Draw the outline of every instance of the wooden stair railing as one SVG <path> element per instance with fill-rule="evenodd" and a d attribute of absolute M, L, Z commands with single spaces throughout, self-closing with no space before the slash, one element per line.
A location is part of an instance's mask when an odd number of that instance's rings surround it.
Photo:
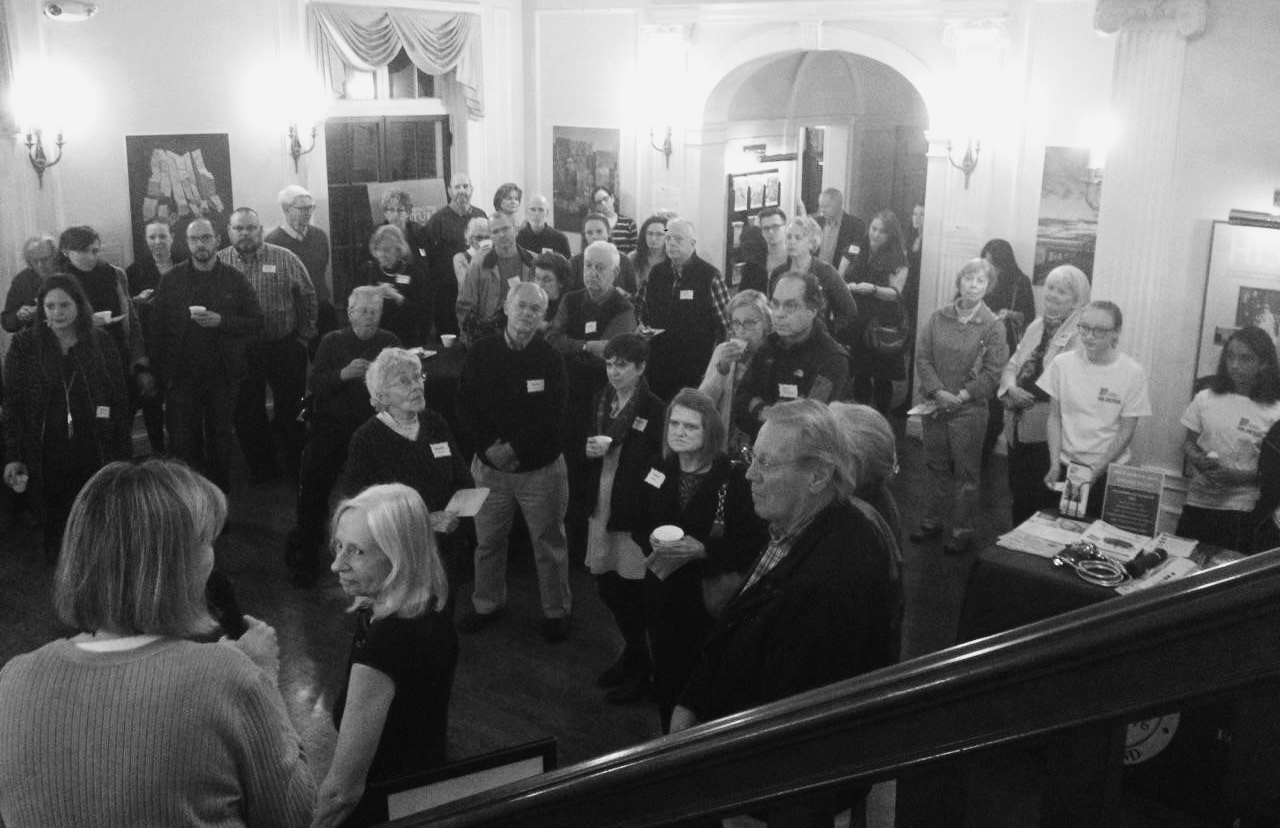
<path fill-rule="evenodd" d="M 700 815 L 740 811 L 846 780 L 884 778 L 931 761 L 1107 722 L 1122 724 L 1142 713 L 1280 676 L 1280 549 L 1124 598 L 1108 601 L 767 705 L 388 824 L 453 828 L 484 826 L 631 828 L 661 825 Z"/>

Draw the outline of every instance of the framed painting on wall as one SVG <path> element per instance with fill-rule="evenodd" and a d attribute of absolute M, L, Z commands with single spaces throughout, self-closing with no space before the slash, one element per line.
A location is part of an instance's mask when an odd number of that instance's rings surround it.
<path fill-rule="evenodd" d="M 1046 147 L 1037 237 L 1033 280 L 1035 285 L 1042 285 L 1049 271 L 1060 265 L 1076 265 L 1091 279 L 1097 231 L 1097 210 L 1101 184 L 1091 184 L 1088 167 L 1089 155 L 1088 149 L 1068 147 Z"/>
<path fill-rule="evenodd" d="M 228 134 L 125 136 L 134 258 L 138 258 L 145 250 L 145 225 L 157 218 L 167 222 L 174 237 L 173 256 L 175 261 L 187 258 L 186 227 L 197 218 L 210 219 L 222 243 L 226 242 L 225 226 L 233 206 Z"/>
<path fill-rule="evenodd" d="M 553 126 L 553 217 L 549 218 L 560 231 L 581 233 L 584 218 L 592 210 L 591 193 L 598 187 L 606 187 L 615 195 L 615 209 L 621 213 L 621 206 L 617 203 L 620 133 L 619 129 Z"/>
<path fill-rule="evenodd" d="M 1222 349 L 1230 336 L 1241 327 L 1256 326 L 1263 330 L 1275 341 L 1280 342 L 1280 228 L 1240 225 L 1216 220 L 1213 224 L 1196 371 L 1196 378 L 1216 373 Z"/>

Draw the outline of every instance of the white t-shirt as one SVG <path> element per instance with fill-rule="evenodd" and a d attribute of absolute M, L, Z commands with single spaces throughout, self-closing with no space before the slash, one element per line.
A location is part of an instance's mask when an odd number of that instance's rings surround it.
<path fill-rule="evenodd" d="M 1197 445 L 1207 452 L 1217 452 L 1222 467 L 1256 472 L 1261 443 L 1267 432 L 1280 418 L 1280 403 L 1262 404 L 1236 393 L 1218 394 L 1206 389 L 1196 395 L 1181 417 L 1181 425 L 1199 434 Z M 1209 509 L 1250 511 L 1255 505 L 1260 492 L 1257 484 L 1219 486 L 1210 482 L 1198 471 L 1193 471 L 1187 498 L 1188 505 Z"/>
<path fill-rule="evenodd" d="M 1038 386 L 1059 402 L 1062 416 L 1061 461 L 1081 463 L 1093 467 L 1100 461 L 1120 429 L 1120 420 L 1125 417 L 1145 417 L 1151 414 L 1146 371 L 1134 359 L 1122 353 L 1108 366 L 1091 363 L 1080 349 L 1058 354 L 1037 382 Z M 1127 448 L 1114 462 L 1128 463 L 1131 453 Z"/>

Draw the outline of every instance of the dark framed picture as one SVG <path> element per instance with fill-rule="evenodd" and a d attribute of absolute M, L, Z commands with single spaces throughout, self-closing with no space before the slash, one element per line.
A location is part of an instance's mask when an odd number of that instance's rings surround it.
<path fill-rule="evenodd" d="M 225 134 L 167 135 L 125 136 L 134 257 L 139 257 L 146 249 L 144 236 L 146 224 L 157 218 L 168 222 L 174 238 L 173 254 L 175 261 L 187 258 L 186 227 L 198 217 L 210 220 L 221 240 L 226 241 L 225 229 L 230 212 L 234 209 L 229 152 L 229 136 Z"/>
<path fill-rule="evenodd" d="M 618 171 L 620 147 L 620 131 L 616 129 L 553 126 L 553 203 L 554 215 L 550 219 L 561 231 L 581 233 L 584 218 L 592 210 L 591 195 L 596 188 L 607 187 L 615 199 L 615 210 L 621 213 L 621 206 L 618 202 Z"/>
<path fill-rule="evenodd" d="M 1101 195 L 1101 184 L 1091 184 L 1088 167 L 1089 149 L 1073 147 L 1046 147 L 1043 173 L 1033 280 L 1035 285 L 1042 285 L 1049 272 L 1059 265 L 1073 265 L 1081 269 L 1091 280 L 1097 233 L 1097 212 Z"/>

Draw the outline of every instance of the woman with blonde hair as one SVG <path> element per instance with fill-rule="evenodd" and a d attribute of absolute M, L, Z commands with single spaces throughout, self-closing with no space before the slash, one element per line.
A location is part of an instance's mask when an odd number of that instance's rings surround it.
<path fill-rule="evenodd" d="M 276 685 L 278 651 L 274 629 L 252 618 L 248 630 L 234 643 L 200 643 L 190 640 L 216 629 L 206 604 L 206 584 L 214 562 L 213 544 L 226 519 L 226 499 L 214 484 L 177 461 L 154 460 L 139 464 L 114 462 L 99 470 L 83 487 L 71 508 L 54 583 L 53 605 L 62 622 L 81 632 L 10 660 L 0 672 L 0 822 L 11 828 L 39 825 L 306 826 L 313 803 L 313 785 L 301 746 Z"/>
<path fill-rule="evenodd" d="M 445 761 L 448 707 L 458 655 L 457 637 L 451 620 L 447 576 L 437 551 L 425 503 L 416 491 L 400 483 L 373 486 L 338 505 L 333 520 L 333 571 L 338 575 L 343 591 L 354 598 L 356 625 L 346 681 L 335 702 L 332 715 L 339 735 L 330 771 L 320 787 L 313 826 L 366 826 L 387 821 L 384 797 L 365 797 L 366 785 L 424 771 Z"/>

